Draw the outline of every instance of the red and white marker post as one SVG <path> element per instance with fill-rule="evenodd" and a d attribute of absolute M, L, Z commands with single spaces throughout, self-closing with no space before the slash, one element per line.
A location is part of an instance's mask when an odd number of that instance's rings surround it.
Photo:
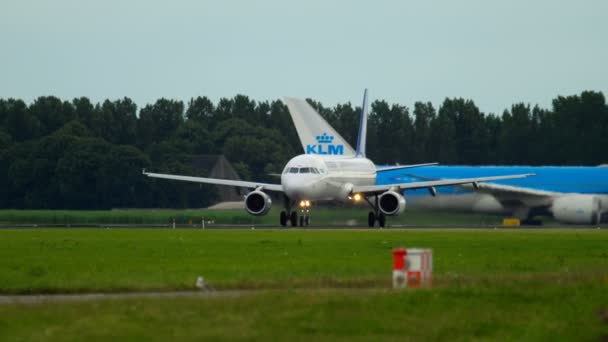
<path fill-rule="evenodd" d="M 427 287 L 432 285 L 432 249 L 411 248 L 407 249 L 403 248 L 393 249 L 393 288 L 410 288 Z"/>

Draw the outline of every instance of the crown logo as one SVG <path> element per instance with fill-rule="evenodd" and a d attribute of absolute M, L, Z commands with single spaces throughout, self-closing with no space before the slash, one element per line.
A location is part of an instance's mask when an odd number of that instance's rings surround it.
<path fill-rule="evenodd" d="M 316 139 L 319 144 L 330 144 L 333 142 L 334 138 L 334 136 L 326 135 L 328 134 L 324 132 L 322 135 L 316 136 Z"/>

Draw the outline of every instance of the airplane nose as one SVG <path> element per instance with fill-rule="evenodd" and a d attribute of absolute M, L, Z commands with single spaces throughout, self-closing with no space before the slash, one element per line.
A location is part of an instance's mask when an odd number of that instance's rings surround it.
<path fill-rule="evenodd" d="M 315 180 L 311 179 L 306 179 L 302 177 L 285 177 L 282 180 L 282 184 L 284 188 L 285 192 L 289 197 L 293 199 L 310 198 L 314 187 Z"/>

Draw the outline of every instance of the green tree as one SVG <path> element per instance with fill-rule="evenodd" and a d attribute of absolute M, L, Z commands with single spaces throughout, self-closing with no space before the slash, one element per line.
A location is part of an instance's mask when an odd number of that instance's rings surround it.
<path fill-rule="evenodd" d="M 186 112 L 186 116 L 189 121 L 195 121 L 203 125 L 204 128 L 208 127 L 209 122 L 212 118 L 214 114 L 214 106 L 211 100 L 206 97 L 199 97 L 201 96 L 191 99 L 188 105 L 188 108 Z"/>
<path fill-rule="evenodd" d="M 487 148 L 489 139 L 488 133 L 484 124 L 484 116 L 475 105 L 472 100 L 465 100 L 461 98 L 457 99 L 446 99 L 443 103 L 439 110 L 440 115 L 444 115 L 450 118 L 454 125 L 455 130 L 454 135 L 457 153 L 456 162 L 466 164 L 479 164 L 488 159 L 488 152 Z"/>
<path fill-rule="evenodd" d="M 159 142 L 172 135 L 175 131 L 184 121 L 184 104 L 180 101 L 163 99 L 159 99 L 152 105 L 148 105 L 141 109 L 138 124 L 138 133 L 139 139 L 138 143 L 144 148 L 155 142 Z"/>
<path fill-rule="evenodd" d="M 435 119 L 436 113 L 435 109 L 431 103 L 416 102 L 414 106 L 414 133 L 413 160 L 416 162 L 423 162 L 432 161 L 428 158 L 431 156 L 429 142 L 430 138 L 433 134 L 431 127 L 431 122 Z"/>
<path fill-rule="evenodd" d="M 455 164 L 459 159 L 456 144 L 456 127 L 452 117 L 444 111 L 439 111 L 438 115 L 431 123 L 431 130 L 433 133 L 429 140 L 429 151 L 431 156 L 431 160 L 439 162 L 443 164 Z"/>
<path fill-rule="evenodd" d="M 558 143 L 556 147 L 560 154 L 558 158 L 564 163 L 577 165 L 590 164 L 597 164 L 602 162 L 602 147 L 607 142 L 606 133 L 608 126 L 608 111 L 603 93 L 585 91 L 578 95 L 564 97 L 560 96 L 553 100 L 553 118 L 554 128 L 559 135 L 557 139 Z"/>
<path fill-rule="evenodd" d="M 72 120 L 64 125 L 64 126 L 53 133 L 53 135 L 66 135 L 80 137 L 92 137 L 92 135 L 88 128 L 79 121 L 77 120 Z"/>
<path fill-rule="evenodd" d="M 126 98 L 114 101 L 105 100 L 102 105 L 96 108 L 96 114 L 98 117 L 98 135 L 108 141 L 114 144 L 135 144 L 137 137 L 137 107 L 130 98 Z"/>
<path fill-rule="evenodd" d="M 204 154 L 209 153 L 212 149 L 212 139 L 210 134 L 203 124 L 199 123 L 198 121 L 188 120 L 177 129 L 173 138 L 170 140 L 175 144 L 185 153 L 194 154 Z"/>
<path fill-rule="evenodd" d="M 384 101 L 376 101 L 371 105 L 372 110 L 370 114 L 374 123 L 375 129 L 380 137 L 375 145 L 373 157 L 371 156 L 376 163 L 385 164 L 390 164 L 408 162 L 412 161 L 413 143 L 414 135 L 412 122 L 407 108 L 396 104 L 390 106 Z"/>
<path fill-rule="evenodd" d="M 101 171 L 104 166 L 109 160 L 110 153 L 112 146 L 103 140 L 94 138 L 77 138 L 68 148 L 57 162 L 56 170 L 56 174 L 59 192 L 57 196 L 61 198 L 65 207 L 77 209 L 87 209 L 98 208 L 109 209 L 108 203 L 104 203 L 104 195 L 105 189 L 101 181 L 104 175 Z"/>
<path fill-rule="evenodd" d="M 149 195 L 151 188 L 147 177 L 142 177 L 142 169 L 150 167 L 150 162 L 146 155 L 135 147 L 122 145 L 118 146 L 114 144 L 105 157 L 105 161 L 99 171 L 99 177 L 97 181 L 102 192 L 102 196 L 101 201 L 103 206 L 109 208 L 140 207 L 145 206 L 146 202 L 145 198 Z"/>
<path fill-rule="evenodd" d="M 12 137 L 6 132 L 2 129 L 0 129 L 0 151 L 2 151 L 8 148 L 12 145 Z"/>
<path fill-rule="evenodd" d="M 43 135 L 51 133 L 60 128 L 66 123 L 76 118 L 76 115 L 73 107 L 71 103 L 67 101 L 62 101 L 58 98 L 53 96 L 44 96 L 36 99 L 28 108 L 29 113 L 38 119 L 40 123 L 41 131 Z"/>
<path fill-rule="evenodd" d="M 298 136 L 297 132 L 293 123 L 287 107 L 282 101 L 273 101 L 270 105 L 270 116 L 268 124 L 268 128 L 276 129 L 284 138 L 286 140 L 292 151 L 299 154 L 304 153 L 303 149 Z"/>
<path fill-rule="evenodd" d="M 335 118 L 335 126 L 333 126 L 348 143 L 354 148 L 355 148 L 357 141 L 358 134 L 359 120 L 361 108 L 353 108 L 351 104 L 347 103 L 348 104 L 338 104 L 333 110 L 333 115 Z"/>
<path fill-rule="evenodd" d="M 505 110 L 502 117 L 503 127 L 500 140 L 500 149 L 501 161 L 508 164 L 521 163 L 526 163 L 531 160 L 530 138 L 532 137 L 533 129 L 533 124 L 530 107 L 531 106 L 520 103 L 512 106 L 511 111 Z"/>
<path fill-rule="evenodd" d="M 3 99 L 0 107 L 3 112 L 4 122 L 3 126 L 5 127 L 6 131 L 15 141 L 20 142 L 40 137 L 40 123 L 38 119 L 29 113 L 27 106 L 22 100 L 9 99 L 5 101 Z"/>

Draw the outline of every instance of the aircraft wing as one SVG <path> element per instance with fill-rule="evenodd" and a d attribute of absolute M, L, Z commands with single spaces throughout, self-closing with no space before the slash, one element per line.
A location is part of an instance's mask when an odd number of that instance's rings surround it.
<path fill-rule="evenodd" d="M 548 197 L 557 195 L 560 193 L 550 191 L 540 190 L 507 185 L 497 184 L 479 184 L 477 191 L 482 192 L 489 193 L 495 195 L 500 195 L 504 196 L 509 195 L 521 195 L 543 197 Z"/>
<path fill-rule="evenodd" d="M 192 182 L 199 183 L 203 183 L 219 185 L 225 185 L 238 187 L 251 188 L 272 191 L 283 192 L 283 187 L 279 184 L 271 184 L 245 181 L 224 179 L 196 177 L 175 175 L 166 174 L 150 173 L 144 170 L 143 174 L 149 177 L 175 180 Z"/>
<path fill-rule="evenodd" d="M 432 163 L 415 164 L 407 165 L 399 165 L 395 166 L 383 167 L 376 169 L 376 172 L 392 171 L 397 170 L 404 169 L 421 167 L 425 166 L 429 166 L 438 165 L 437 161 Z"/>
<path fill-rule="evenodd" d="M 499 184 L 487 183 L 483 183 L 477 185 L 476 191 L 490 194 L 503 197 L 517 196 L 522 195 L 534 197 L 551 197 L 561 194 L 557 192 L 522 187 L 516 186 Z M 407 176 L 427 181 L 437 180 L 439 179 L 425 177 L 414 174 L 406 174 Z M 471 185 L 463 184 L 465 185 L 459 185 L 460 187 L 470 189 Z"/>
<path fill-rule="evenodd" d="M 353 193 L 361 193 L 367 195 L 372 195 L 381 193 L 393 189 L 399 191 L 426 188 L 430 188 L 442 186 L 450 186 L 468 184 L 473 184 L 473 186 L 478 187 L 478 183 L 483 182 L 510 179 L 524 178 L 536 175 L 534 174 L 520 174 L 518 175 L 514 175 L 496 176 L 459 179 L 446 179 L 427 181 L 404 183 L 380 185 L 358 186 L 354 186 L 352 190 Z"/>

